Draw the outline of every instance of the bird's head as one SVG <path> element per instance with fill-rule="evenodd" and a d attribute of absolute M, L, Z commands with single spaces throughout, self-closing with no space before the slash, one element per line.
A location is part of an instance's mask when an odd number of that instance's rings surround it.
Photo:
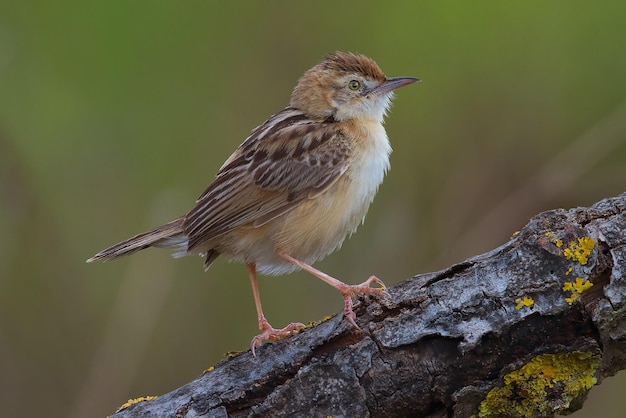
<path fill-rule="evenodd" d="M 292 92 L 290 105 L 306 113 L 309 117 L 325 119 L 331 117 L 339 121 L 354 119 L 369 119 L 382 122 L 385 114 L 390 105 L 393 94 L 393 90 L 420 80 L 413 77 L 405 77 L 387 78 L 374 60 L 363 55 L 342 52 L 338 52 L 328 56 L 319 64 L 306 71 Z"/>

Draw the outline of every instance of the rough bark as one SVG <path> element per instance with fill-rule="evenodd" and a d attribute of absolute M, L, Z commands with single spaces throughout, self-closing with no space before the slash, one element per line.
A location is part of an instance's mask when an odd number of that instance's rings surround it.
<path fill-rule="evenodd" d="M 339 315 L 285 340 L 266 344 L 258 350 L 256 358 L 248 351 L 225 360 L 190 383 L 156 399 L 132 405 L 115 414 L 114 418 L 157 417 L 258 417 L 271 416 L 342 417 L 551 416 L 580 408 L 590 387 L 626 367 L 626 193 L 585 208 L 548 211 L 533 217 L 526 227 L 501 247 L 438 272 L 418 275 L 389 289 L 390 298 L 363 297 L 357 307 L 357 321 L 363 332 L 356 331 Z"/>

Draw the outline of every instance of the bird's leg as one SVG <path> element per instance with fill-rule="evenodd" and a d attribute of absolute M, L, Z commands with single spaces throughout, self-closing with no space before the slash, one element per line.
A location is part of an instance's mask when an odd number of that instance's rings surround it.
<path fill-rule="evenodd" d="M 316 269 L 308 264 L 301 261 L 282 251 L 277 251 L 277 254 L 286 261 L 306 271 L 316 277 L 322 280 L 336 289 L 340 292 L 344 300 L 344 315 L 353 326 L 360 329 L 354 320 L 356 316 L 353 311 L 353 296 L 362 293 L 369 293 L 381 296 L 390 296 L 385 290 L 385 286 L 383 282 L 375 276 L 370 276 L 370 278 L 361 284 L 357 285 L 349 285 L 340 281 L 321 271 Z M 370 287 L 373 283 L 381 287 Z"/>
<path fill-rule="evenodd" d="M 301 323 L 292 323 L 281 329 L 274 329 L 269 323 L 264 316 L 262 309 L 256 274 L 256 267 L 255 263 L 247 263 L 246 266 L 249 273 L 258 319 L 258 325 L 261 333 L 253 338 L 251 344 L 251 350 L 254 357 L 255 355 L 255 348 L 261 346 L 266 341 L 276 341 L 289 336 L 299 329 L 305 327 L 305 325 Z"/>

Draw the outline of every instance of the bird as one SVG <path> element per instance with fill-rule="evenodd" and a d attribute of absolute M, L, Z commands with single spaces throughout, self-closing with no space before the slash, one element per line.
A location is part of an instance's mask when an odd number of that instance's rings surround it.
<path fill-rule="evenodd" d="M 344 300 L 344 316 L 357 330 L 352 298 L 359 294 L 388 295 L 383 282 L 374 275 L 359 285 L 349 285 L 313 267 L 314 262 L 337 250 L 364 220 L 369 207 L 390 165 L 391 146 L 383 124 L 396 89 L 420 81 L 414 77 L 387 77 L 373 59 L 361 54 L 339 51 L 330 54 L 303 74 L 291 94 L 289 105 L 256 127 L 219 169 L 214 179 L 199 197 L 188 213 L 152 230 L 139 234 L 99 252 L 86 262 L 111 260 L 151 247 L 173 250 L 173 256 L 203 255 L 205 271 L 219 256 L 245 264 L 250 279 L 260 333 L 251 340 L 252 355 L 265 341 L 276 341 L 297 333 L 305 325 L 295 322 L 279 329 L 273 328 L 264 316 L 257 281 L 257 272 L 267 275 L 284 275 L 302 269 L 339 290 Z"/>

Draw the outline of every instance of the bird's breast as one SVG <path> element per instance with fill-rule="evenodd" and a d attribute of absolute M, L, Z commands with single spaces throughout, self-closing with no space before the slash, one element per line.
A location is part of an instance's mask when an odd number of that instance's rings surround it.
<path fill-rule="evenodd" d="M 357 141 L 355 139 L 354 154 L 353 159 L 347 172 L 349 179 L 348 187 L 356 202 L 364 201 L 369 205 L 383 180 L 385 174 L 388 170 L 390 165 L 389 160 L 389 156 L 391 152 L 391 147 L 386 133 L 383 126 L 379 123 L 373 123 L 361 124 L 362 133 Z"/>
<path fill-rule="evenodd" d="M 385 130 L 381 124 L 372 122 L 358 126 L 359 131 L 351 139 L 353 143 L 352 153 L 346 172 L 327 190 L 315 198 L 304 202 L 286 215 L 282 230 L 276 238 L 278 246 L 291 253 L 295 257 L 307 262 L 312 262 L 332 252 L 341 246 L 346 237 L 353 233 L 362 222 L 389 166 L 389 156 L 391 149 Z"/>
<path fill-rule="evenodd" d="M 264 274 L 284 274 L 298 269 L 276 255 L 276 250 L 285 251 L 295 258 L 310 264 L 322 258 L 339 248 L 347 236 L 354 232 L 362 222 L 384 176 L 389 167 L 389 156 L 391 148 L 383 126 L 373 120 L 371 123 L 359 124 L 352 129 L 350 160 L 346 170 L 336 182 L 326 190 L 313 198 L 304 201 L 288 212 L 259 227 L 251 225 L 243 226 L 229 235 L 217 250 L 231 260 L 256 262 L 258 271 Z"/>

